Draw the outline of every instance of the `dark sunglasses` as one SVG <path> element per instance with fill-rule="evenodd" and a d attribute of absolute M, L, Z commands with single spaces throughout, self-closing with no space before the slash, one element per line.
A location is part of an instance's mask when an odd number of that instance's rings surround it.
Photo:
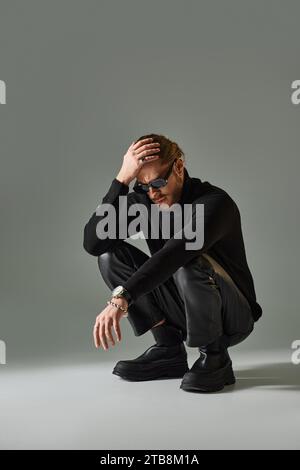
<path fill-rule="evenodd" d="M 176 158 L 172 163 L 165 176 L 160 178 L 155 179 L 151 181 L 147 184 L 143 183 L 141 183 L 137 181 L 133 187 L 133 190 L 138 193 L 145 193 L 149 191 L 151 187 L 155 189 L 158 189 L 167 185 L 168 179 L 171 174 L 173 168 L 174 162 L 178 159 Z"/>

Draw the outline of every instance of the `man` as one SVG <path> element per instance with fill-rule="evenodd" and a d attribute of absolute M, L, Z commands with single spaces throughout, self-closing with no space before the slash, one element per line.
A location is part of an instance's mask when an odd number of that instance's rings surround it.
<path fill-rule="evenodd" d="M 254 324 L 262 314 L 262 310 L 256 299 L 253 279 L 247 263 L 239 210 L 236 204 L 226 191 L 209 183 L 189 175 L 184 163 L 184 154 L 178 145 L 162 135 L 149 134 L 132 143 L 124 157 L 122 166 L 102 201 L 84 227 L 84 248 L 90 255 L 97 256 L 100 272 L 105 282 L 112 290 L 112 297 L 103 311 L 97 316 L 93 332 L 95 345 L 108 349 L 108 340 L 114 346 L 113 327 L 118 341 L 121 341 L 120 319 L 126 315 L 137 337 L 151 330 L 156 343 L 135 359 L 119 361 L 112 372 L 126 380 L 151 380 L 169 377 L 183 377 L 180 387 L 185 391 L 213 392 L 222 390 L 225 385 L 233 384 L 235 380 L 228 348 L 242 342 L 253 330 Z M 124 241 L 129 236 L 127 230 L 134 220 L 131 210 L 134 204 L 141 204 L 148 210 L 143 214 L 149 229 L 158 228 L 159 237 L 145 236 L 151 255 L 150 257 L 136 247 Z M 201 213 L 196 210 L 204 206 L 204 237 L 199 248 L 187 244 L 190 240 L 184 229 L 199 222 Z M 102 209 L 108 205 L 113 208 L 118 216 L 113 220 L 117 224 L 116 236 L 103 237 L 105 217 Z M 175 227 L 175 216 L 171 217 L 173 207 L 183 208 L 182 214 L 187 206 L 191 207 L 190 218 L 184 219 L 181 231 Z M 198 347 L 200 355 L 189 371 L 184 341 L 190 347 Z M 163 234 L 162 214 L 169 211 L 170 230 L 168 235 Z M 153 218 L 153 206 L 160 209 L 158 220 Z M 133 191 L 129 192 L 129 184 L 135 179 Z M 121 195 L 127 206 L 120 206 Z M 120 224 L 126 220 L 126 232 Z M 136 227 L 135 234 L 141 231 Z"/>

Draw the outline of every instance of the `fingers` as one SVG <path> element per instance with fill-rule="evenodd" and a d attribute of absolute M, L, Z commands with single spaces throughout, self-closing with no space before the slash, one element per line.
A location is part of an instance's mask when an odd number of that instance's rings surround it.
<path fill-rule="evenodd" d="M 140 152 L 137 153 L 137 159 L 143 163 L 156 160 L 161 157 L 160 156 L 159 154 L 160 150 L 160 144 L 158 143 L 154 143 L 152 144 L 143 146 L 140 148 Z"/>
<path fill-rule="evenodd" d="M 106 350 L 108 349 L 108 345 L 107 340 L 105 333 L 105 323 L 103 322 L 100 323 L 99 334 L 100 340 L 102 347 Z"/>
<path fill-rule="evenodd" d="M 153 141 L 152 137 L 148 139 L 144 139 L 140 141 L 139 140 L 136 144 L 132 144 L 132 150 L 140 157 L 144 155 L 149 155 L 160 151 L 160 143 L 158 142 L 153 142 Z"/>
<path fill-rule="evenodd" d="M 138 157 L 138 160 L 142 163 L 140 164 L 144 164 L 148 162 L 151 162 L 160 158 L 159 155 L 151 155 L 147 156 L 143 155 L 144 156 Z"/>
<path fill-rule="evenodd" d="M 140 167 L 149 162 L 154 161 L 161 157 L 157 154 L 160 152 L 160 142 L 153 142 L 154 138 L 147 138 L 136 142 L 133 141 L 130 147 L 132 154 L 140 165 Z"/>
<path fill-rule="evenodd" d="M 119 323 L 116 317 L 115 319 L 114 317 L 113 322 L 113 327 L 117 337 L 118 342 L 119 341 L 121 341 L 121 331 Z"/>
<path fill-rule="evenodd" d="M 147 139 L 143 139 L 135 143 L 133 140 L 133 143 L 131 145 L 136 149 L 142 146 L 151 142 L 153 142 L 153 138 L 145 138 Z"/>
<path fill-rule="evenodd" d="M 111 330 L 111 325 L 107 320 L 105 323 L 105 334 L 106 338 L 108 338 L 114 347 L 115 344 L 115 341 L 112 335 Z"/>
<path fill-rule="evenodd" d="M 94 326 L 93 333 L 94 343 L 96 348 L 99 348 L 100 344 L 104 350 L 108 350 L 108 339 L 114 347 L 116 343 L 111 331 L 112 325 L 113 327 L 118 341 L 121 341 L 121 331 L 118 319 L 115 317 L 111 319 L 96 319 L 96 322 Z"/>
<path fill-rule="evenodd" d="M 96 348 L 98 348 L 100 344 L 99 337 L 99 332 L 98 334 L 99 326 L 100 326 L 98 322 L 97 323 L 97 319 L 96 322 L 94 326 L 93 333 L 94 343 Z"/>
<path fill-rule="evenodd" d="M 103 342 L 103 332 L 101 332 L 101 329 L 103 329 L 103 325 L 104 325 L 103 321 L 101 322 L 97 316 L 96 322 L 94 326 L 93 333 L 95 347 L 98 348 L 101 344 L 103 348 L 106 349 L 104 346 L 108 347 L 107 344 L 108 343 Z"/>

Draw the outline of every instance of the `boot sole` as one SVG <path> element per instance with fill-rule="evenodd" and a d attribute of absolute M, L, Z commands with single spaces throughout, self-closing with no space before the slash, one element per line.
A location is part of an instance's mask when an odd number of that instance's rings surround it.
<path fill-rule="evenodd" d="M 218 375 L 221 375 L 220 372 L 216 374 L 212 374 L 212 376 L 203 377 L 199 377 L 198 383 L 190 383 L 186 382 L 186 383 L 182 382 L 180 386 L 181 389 L 187 391 L 192 391 L 206 393 L 216 392 L 220 391 L 227 385 L 231 385 L 235 384 L 236 380 L 231 366 L 226 370 L 222 372 L 223 377 L 218 377 Z"/>
<path fill-rule="evenodd" d="M 177 362 L 177 363 L 166 363 L 160 364 L 157 360 L 157 363 L 152 365 L 151 369 L 147 370 L 140 371 L 134 372 L 130 372 L 126 371 L 126 365 L 122 366 L 121 364 L 114 367 L 112 373 L 126 380 L 133 381 L 141 381 L 161 379 L 168 378 L 182 378 L 189 369 L 188 363 Z"/>

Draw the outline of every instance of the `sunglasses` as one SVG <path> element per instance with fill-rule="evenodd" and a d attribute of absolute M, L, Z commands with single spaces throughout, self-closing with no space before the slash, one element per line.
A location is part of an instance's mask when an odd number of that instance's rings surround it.
<path fill-rule="evenodd" d="M 173 168 L 174 162 L 178 159 L 176 158 L 172 163 L 165 176 L 163 177 L 158 178 L 151 181 L 147 184 L 143 183 L 137 181 L 133 187 L 133 190 L 138 193 L 146 193 L 150 190 L 150 186 L 151 187 L 155 189 L 158 189 L 167 185 L 168 179 L 171 174 Z"/>

